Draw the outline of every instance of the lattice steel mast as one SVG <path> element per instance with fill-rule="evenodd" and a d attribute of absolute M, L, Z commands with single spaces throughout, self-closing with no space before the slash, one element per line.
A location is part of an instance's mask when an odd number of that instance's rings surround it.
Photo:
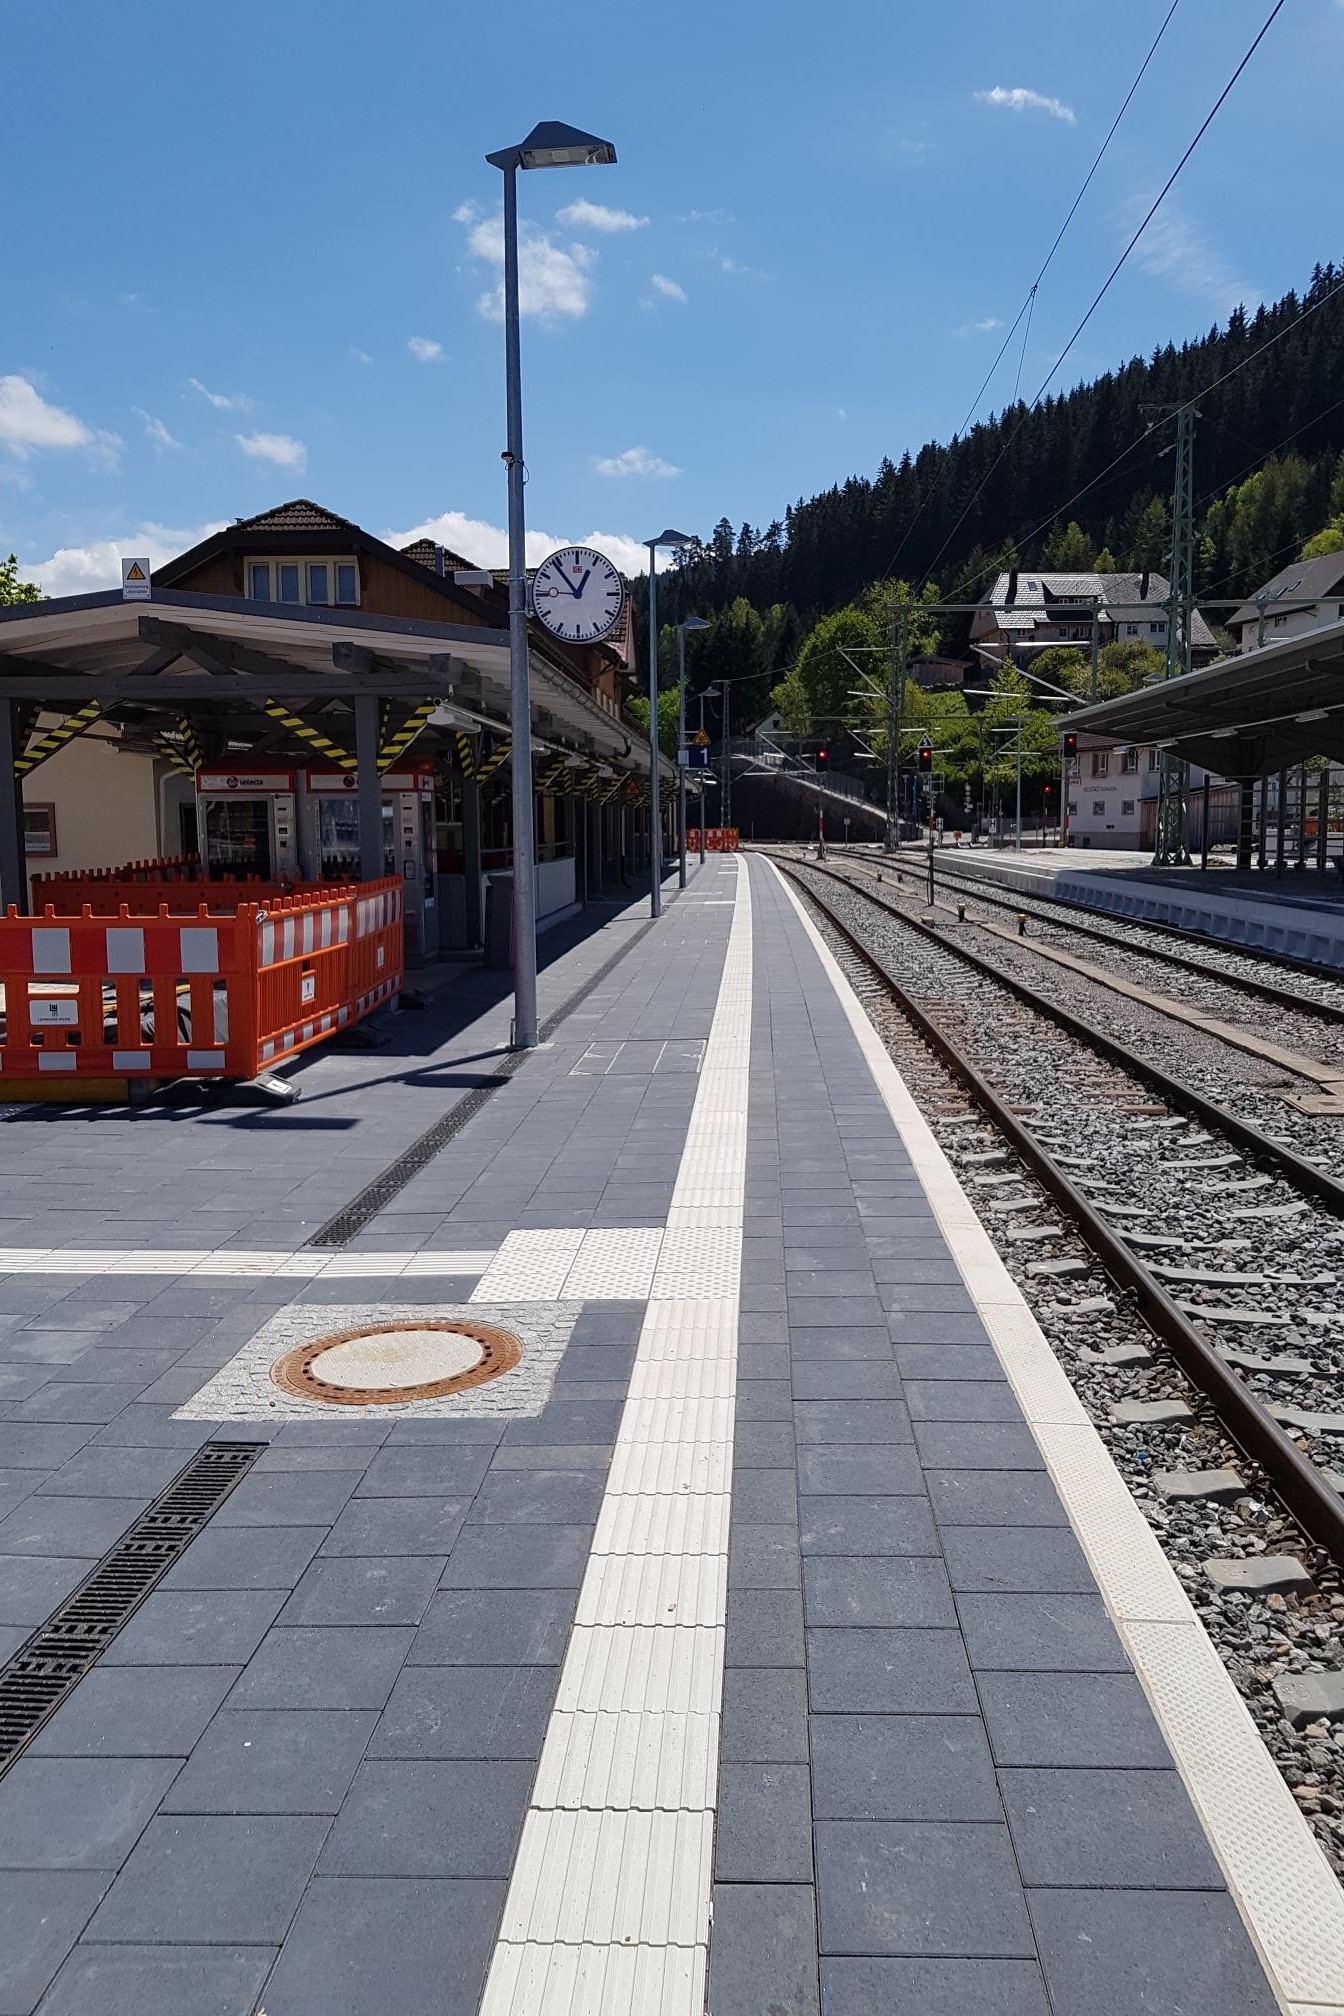
<path fill-rule="evenodd" d="M 1176 407 L 1175 471 L 1173 488 L 1172 535 L 1164 680 L 1180 676 L 1191 671 L 1194 594 L 1195 533 L 1194 528 L 1193 447 L 1197 409 L 1189 402 Z M 1154 865 L 1185 866 L 1192 862 L 1188 842 L 1188 764 L 1167 750 L 1160 751 Z"/>

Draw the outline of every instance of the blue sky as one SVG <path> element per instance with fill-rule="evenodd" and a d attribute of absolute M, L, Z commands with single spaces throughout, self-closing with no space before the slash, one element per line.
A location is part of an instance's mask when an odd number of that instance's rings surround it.
<path fill-rule="evenodd" d="M 545 6 L 244 0 L 225 12 L 153 0 L 62 0 L 60 8 L 11 10 L 4 33 L 7 84 L 0 159 L 8 200 L 6 286 L 0 300 L 0 554 L 12 547 L 52 594 L 113 583 L 118 551 L 174 552 L 207 527 L 304 493 L 388 536 L 427 527 L 480 563 L 502 557 L 503 336 L 497 316 L 499 176 L 481 158 L 552 116 L 614 139 L 617 167 L 523 175 L 525 425 L 531 526 L 559 542 L 600 532 L 616 558 L 667 521 L 705 534 L 720 515 L 764 525 L 792 500 L 957 428 L 1169 3 L 1096 8 L 1071 0 L 956 0 L 942 6 L 685 0 L 674 10 Z M 1064 385 L 1305 282 L 1314 261 L 1339 257 L 1344 0 L 1291 0 L 1060 376 Z M 1042 288 L 1021 373 L 1032 393 L 1268 10 L 1268 0 L 1184 0 Z M 1014 345 L 982 407 L 1010 397 L 1019 362 Z"/>

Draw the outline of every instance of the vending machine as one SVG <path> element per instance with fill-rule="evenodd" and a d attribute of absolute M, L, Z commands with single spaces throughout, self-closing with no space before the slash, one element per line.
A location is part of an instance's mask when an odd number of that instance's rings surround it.
<path fill-rule="evenodd" d="M 438 954 L 439 940 L 435 877 L 435 782 L 432 764 L 425 763 L 386 773 L 382 779 L 382 873 L 403 879 L 407 959 L 423 961 Z M 357 881 L 361 879 L 360 828 L 357 780 L 352 772 L 309 769 L 301 774 L 300 857 L 308 880 Z"/>
<path fill-rule="evenodd" d="M 204 872 L 212 879 L 254 878 L 266 882 L 290 882 L 299 876 L 300 863 L 295 772 L 289 769 L 256 767 L 252 769 L 197 771 L 196 780 L 198 850 Z"/>

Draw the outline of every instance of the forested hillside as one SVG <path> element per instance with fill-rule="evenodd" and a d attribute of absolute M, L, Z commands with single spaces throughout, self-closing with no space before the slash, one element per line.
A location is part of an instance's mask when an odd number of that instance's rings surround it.
<path fill-rule="evenodd" d="M 1201 338 L 1158 350 L 1031 409 L 1019 403 L 945 444 L 933 443 L 794 505 L 764 530 L 722 519 L 704 545 L 660 585 L 659 619 L 669 626 L 691 612 L 716 616 L 714 629 L 688 639 L 693 691 L 712 679 L 754 673 L 732 704 L 738 721 L 764 698 L 820 618 L 859 601 L 881 579 L 934 585 L 945 601 L 972 601 L 981 596 L 1001 563 L 1164 570 L 1170 548 L 1171 428 L 1160 409 L 1197 398 L 1195 452 L 1199 593 L 1210 598 L 1241 597 L 1324 533 L 1326 544 L 1344 543 L 1344 266 L 1317 266 L 1306 292 L 1231 318 Z M 943 647 L 959 648 L 965 634 L 944 626 Z"/>

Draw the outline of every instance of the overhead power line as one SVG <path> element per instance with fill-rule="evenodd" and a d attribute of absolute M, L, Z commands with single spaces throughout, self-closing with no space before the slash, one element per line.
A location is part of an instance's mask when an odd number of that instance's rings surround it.
<path fill-rule="evenodd" d="M 1180 1 L 1171 0 L 1171 4 L 1111 124 L 999 349 L 971 403 L 961 427 L 957 431 L 958 437 L 964 435 L 1024 316 L 1027 321 L 1013 398 L 1016 404 L 1036 294 L 1135 94 L 1153 59 Z M 888 576 L 923 512 L 930 490 L 920 502 L 913 518 L 883 574 Z"/>
<path fill-rule="evenodd" d="M 1287 1 L 1277 0 L 1186 148 L 1049 371 L 1027 409 L 1003 445 L 948 534 L 927 570 L 931 575 L 990 480 L 1006 456 L 1059 369 L 1072 350 L 1164 200 Z"/>

